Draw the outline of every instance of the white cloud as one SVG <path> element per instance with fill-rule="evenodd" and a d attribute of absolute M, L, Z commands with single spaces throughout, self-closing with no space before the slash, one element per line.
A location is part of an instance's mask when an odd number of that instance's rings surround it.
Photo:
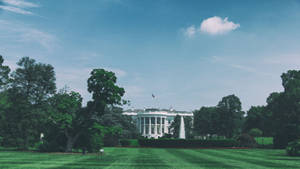
<path fill-rule="evenodd" d="M 29 2 L 28 2 L 24 0 L 2 0 L 3 3 L 4 1 L 4 5 L 0 5 L 0 9 L 1 9 L 11 12 L 24 15 L 32 15 L 34 14 L 30 11 L 24 9 L 27 8 L 32 8 L 39 7 L 39 5 Z"/>
<path fill-rule="evenodd" d="M 1 0 L 6 4 L 11 5 L 23 8 L 28 8 L 39 7 L 39 5 L 29 2 L 27 2 L 23 0 Z"/>
<path fill-rule="evenodd" d="M 223 34 L 229 32 L 238 28 L 239 26 L 240 28 L 240 24 L 235 24 L 234 22 L 230 21 L 229 22 L 227 17 L 223 19 L 217 16 L 215 16 L 204 20 L 201 24 L 200 29 L 201 32 L 207 33 L 212 35 Z"/>
<path fill-rule="evenodd" d="M 184 30 L 184 34 L 189 38 L 194 37 L 196 33 L 196 27 L 193 25 L 189 27 Z"/>
<path fill-rule="evenodd" d="M 32 15 L 33 13 L 29 11 L 24 10 L 20 8 L 10 6 L 6 6 L 0 5 L 0 9 L 1 9 L 12 12 L 25 15 Z"/>

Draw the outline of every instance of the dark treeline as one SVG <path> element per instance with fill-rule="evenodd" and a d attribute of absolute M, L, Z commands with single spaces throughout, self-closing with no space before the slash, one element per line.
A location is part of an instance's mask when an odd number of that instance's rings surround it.
<path fill-rule="evenodd" d="M 300 135 L 300 71 L 290 70 L 281 75 L 282 83 L 284 91 L 279 93 L 275 92 L 270 94 L 266 101 L 268 105 L 264 106 L 252 106 L 247 112 L 246 116 L 244 116 L 244 112 L 241 111 L 241 103 L 238 97 L 234 95 L 230 95 L 222 98 L 222 99 L 217 106 L 209 107 L 203 107 L 200 109 L 194 111 L 194 135 L 206 136 L 209 135 L 223 136 L 227 138 L 237 137 L 243 133 L 248 133 L 257 136 L 266 136 L 274 138 L 274 148 L 285 148 L 289 142 L 299 139 Z"/>
<path fill-rule="evenodd" d="M 130 118 L 122 115 L 122 110 L 119 106 L 127 103 L 122 98 L 125 92 L 123 88 L 116 85 L 117 79 L 114 73 L 101 69 L 93 69 L 87 82 L 88 86 L 88 92 L 92 94 L 92 100 L 87 103 L 87 106 L 82 106 L 82 98 L 79 93 L 65 89 L 61 89 L 57 91 L 55 80 L 56 80 L 54 68 L 48 64 L 38 63 L 33 59 L 26 57 L 22 58 L 18 61 L 16 70 L 12 72 L 8 66 L 3 65 L 4 60 L 0 55 L 0 146 L 15 147 L 25 150 L 35 147 L 42 151 L 63 151 L 70 152 L 74 148 L 86 150 L 91 152 L 96 151 L 105 144 L 110 145 L 118 144 L 118 140 L 122 138 L 137 138 L 137 131 L 134 124 Z"/>

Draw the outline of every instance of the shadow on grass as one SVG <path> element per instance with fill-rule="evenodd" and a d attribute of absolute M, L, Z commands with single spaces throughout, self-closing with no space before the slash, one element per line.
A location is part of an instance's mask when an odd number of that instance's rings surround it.
<path fill-rule="evenodd" d="M 262 167 L 269 168 L 295 168 L 295 166 L 293 166 L 282 164 L 272 162 L 266 159 L 250 159 L 254 157 L 252 155 L 249 159 L 247 156 L 239 156 L 229 155 L 231 154 L 235 154 L 232 152 L 226 152 L 229 153 L 225 155 L 221 153 L 210 151 L 205 151 L 204 149 L 203 153 L 213 156 L 221 158 L 227 160 L 225 159 L 232 160 L 241 161 L 255 165 L 258 165 Z M 194 150 L 195 151 L 199 152 L 200 151 Z M 236 154 L 240 155 L 237 153 L 236 153 Z"/>
<path fill-rule="evenodd" d="M 151 167 L 156 168 L 170 168 L 170 166 L 165 163 L 160 157 L 162 157 L 163 156 L 156 155 L 153 149 L 140 149 L 139 148 L 137 157 L 135 159 L 134 163 L 129 166 L 131 166 L 141 168 L 147 168 Z"/>
<path fill-rule="evenodd" d="M 216 158 L 216 160 L 211 160 L 207 158 L 203 157 L 200 156 L 202 155 L 193 155 L 185 152 L 181 150 L 173 149 L 167 149 L 165 150 L 171 154 L 172 154 L 178 158 L 182 159 L 187 162 L 189 163 L 196 164 L 200 167 L 215 168 L 239 168 L 239 167 L 231 165 L 226 164 L 222 162 Z"/>

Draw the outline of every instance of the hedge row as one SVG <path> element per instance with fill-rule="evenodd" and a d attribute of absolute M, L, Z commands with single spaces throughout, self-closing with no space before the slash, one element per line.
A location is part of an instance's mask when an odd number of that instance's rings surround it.
<path fill-rule="evenodd" d="M 185 140 L 183 139 L 139 139 L 138 141 L 140 146 L 143 147 L 151 147 L 170 148 L 205 148 L 232 147 L 237 147 L 240 145 L 239 142 L 233 139 L 207 140 L 186 139 Z"/>

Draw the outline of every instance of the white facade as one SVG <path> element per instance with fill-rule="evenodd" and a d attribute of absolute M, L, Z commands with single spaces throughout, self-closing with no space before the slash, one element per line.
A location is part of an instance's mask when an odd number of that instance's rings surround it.
<path fill-rule="evenodd" d="M 169 134 L 173 131 L 170 131 L 170 126 L 176 115 L 183 116 L 193 116 L 193 114 L 191 113 L 184 112 L 168 111 L 164 110 L 164 111 L 156 109 L 145 109 L 147 110 L 133 111 L 127 111 L 122 114 L 131 116 L 135 119 L 137 124 L 136 124 L 139 131 L 142 135 L 143 136 L 149 138 L 156 138 L 161 137 L 165 134 Z"/>

